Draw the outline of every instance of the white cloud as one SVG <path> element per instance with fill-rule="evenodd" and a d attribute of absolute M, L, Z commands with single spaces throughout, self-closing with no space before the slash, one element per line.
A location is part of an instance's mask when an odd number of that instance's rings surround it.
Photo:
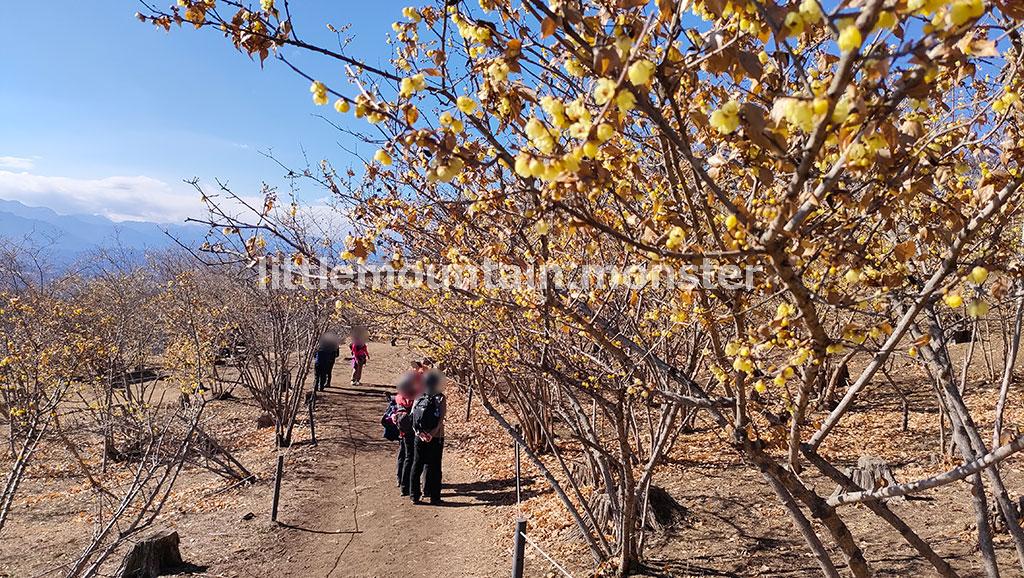
<path fill-rule="evenodd" d="M 86 213 L 102 215 L 116 221 L 139 220 L 158 222 L 180 222 L 189 216 L 204 216 L 206 212 L 197 192 L 183 188 L 176 189 L 161 180 L 145 176 L 114 176 L 98 179 L 84 179 L 65 177 L 36 175 L 28 172 L 15 172 L 0 170 L 0 198 L 19 201 L 28 205 L 48 207 L 59 213 L 66 214 Z M 13 157 L 0 157 L 0 167 L 4 159 Z"/>
<path fill-rule="evenodd" d="M 0 169 L 4 169 L 24 171 L 31 170 L 34 166 L 35 158 L 31 158 L 11 156 L 0 156 Z"/>

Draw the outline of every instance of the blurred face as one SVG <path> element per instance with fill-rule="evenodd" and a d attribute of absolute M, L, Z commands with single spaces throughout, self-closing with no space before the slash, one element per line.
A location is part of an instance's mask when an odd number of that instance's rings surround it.
<path fill-rule="evenodd" d="M 432 392 L 436 392 L 441 390 L 441 380 L 434 375 L 430 375 L 425 382 L 426 389 Z"/>

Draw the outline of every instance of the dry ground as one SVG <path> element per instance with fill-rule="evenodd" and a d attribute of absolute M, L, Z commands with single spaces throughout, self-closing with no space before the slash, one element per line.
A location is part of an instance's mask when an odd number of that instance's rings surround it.
<path fill-rule="evenodd" d="M 341 362 L 318 411 L 318 447 L 305 443 L 306 429 L 302 423 L 300 441 L 288 453 L 280 526 L 268 521 L 274 458 L 271 430 L 254 430 L 257 411 L 247 399 L 213 402 L 211 428 L 259 477 L 258 483 L 209 496 L 225 483 L 206 471 L 189 470 L 158 525 L 179 530 L 185 559 L 198 567 L 197 576 L 368 577 L 415 576 L 507 576 L 511 522 L 516 516 L 512 445 L 477 404 L 465 421 L 465 397 L 454 386 L 449 389 L 451 410 L 446 451 L 446 507 L 414 506 L 399 497 L 394 484 L 394 445 L 381 439 L 378 419 L 384 405 L 383 391 L 405 367 L 408 351 L 374 343 L 362 390 L 346 389 L 348 367 Z M 756 471 L 743 464 L 710 427 L 681 436 L 656 481 L 682 506 L 685 516 L 665 533 L 649 536 L 650 576 L 818 577 L 817 566 Z M 60 566 L 81 548 L 90 530 L 90 492 L 68 461 L 47 455 L 36 466 L 0 542 L 0 576 L 30 577 L 59 574 Z M 927 378 L 907 366 L 894 374 L 908 401 L 907 432 L 902 429 L 902 401 L 889 386 L 870 389 L 823 449 L 827 455 L 857 456 L 865 452 L 888 459 L 901 483 L 952 467 L 957 462 L 937 452 L 937 403 Z M 957 483 L 890 506 L 937 549 L 964 577 L 979 576 L 972 512 L 966 485 Z M 573 534 L 571 521 L 533 468 L 526 463 L 523 512 L 529 520 L 531 537 L 578 578 L 592 574 L 591 556 Z M 846 506 L 848 524 L 880 577 L 929 576 L 929 569 L 899 537 L 862 506 Z M 989 379 L 971 379 L 968 398 L 983 431 L 990 431 L 995 392 Z M 1001 465 L 1009 489 L 1016 497 L 1024 494 L 1024 458 L 1016 456 Z M 1005 533 L 996 537 L 1004 576 L 1023 576 Z M 531 548 L 527 554 L 527 576 L 555 575 L 552 564 Z M 1018 393 L 1008 409 L 1009 426 L 1024 426 L 1024 400 Z M 835 486 L 809 472 L 805 479 L 826 496 Z"/>
<path fill-rule="evenodd" d="M 213 430 L 259 478 L 256 484 L 208 496 L 225 485 L 219 478 L 201 470 L 185 471 L 157 527 L 176 529 L 182 538 L 181 551 L 196 576 L 395 577 L 438 576 L 488 577 L 501 574 L 508 563 L 506 537 L 498 532 L 488 511 L 499 507 L 508 497 L 506 489 L 487 482 L 461 464 L 459 436 L 449 436 L 446 450 L 444 506 L 414 505 L 398 494 L 395 477 L 395 444 L 382 439 L 378 419 L 386 404 L 384 393 L 407 364 L 407 351 L 382 344 L 371 344 L 371 362 L 364 373 L 364 389 L 347 388 L 349 366 L 339 359 L 331 389 L 323 395 L 318 411 L 317 446 L 309 445 L 304 423 L 300 440 L 288 453 L 279 524 L 270 523 L 269 516 L 275 454 L 271 446 L 272 430 L 255 430 L 256 408 L 245 400 L 212 402 Z M 32 470 L 0 541 L 0 576 L 23 578 L 60 575 L 62 566 L 83 547 L 90 532 L 90 494 L 85 483 L 64 461 L 41 459 Z"/>

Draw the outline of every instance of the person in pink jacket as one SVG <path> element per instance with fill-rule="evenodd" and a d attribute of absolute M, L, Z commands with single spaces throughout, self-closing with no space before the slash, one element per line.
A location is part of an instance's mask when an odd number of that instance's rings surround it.
<path fill-rule="evenodd" d="M 397 480 L 402 496 L 409 496 L 411 492 L 411 477 L 415 453 L 414 447 L 415 435 L 413 430 L 411 413 L 415 400 L 418 395 L 416 377 L 410 372 L 402 377 L 397 387 L 397 392 L 394 398 L 397 408 L 393 417 L 395 425 L 399 428 L 400 442 L 397 458 Z"/>
<path fill-rule="evenodd" d="M 361 385 L 361 381 L 362 371 L 369 358 L 368 348 L 360 331 L 353 334 L 350 350 L 352 355 L 353 372 L 352 370 L 351 385 L 356 386 Z"/>

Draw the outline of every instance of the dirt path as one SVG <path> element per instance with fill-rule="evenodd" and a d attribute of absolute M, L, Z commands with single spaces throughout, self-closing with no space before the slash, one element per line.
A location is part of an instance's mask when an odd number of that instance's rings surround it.
<path fill-rule="evenodd" d="M 395 443 L 382 439 L 379 417 L 385 405 L 384 392 L 406 366 L 402 350 L 383 344 L 370 344 L 371 362 L 363 373 L 364 388 L 348 388 L 350 366 L 340 359 L 330 388 L 320 399 L 317 422 L 318 460 L 296 464 L 287 474 L 279 521 L 284 525 L 271 536 L 278 542 L 265 545 L 275 554 L 269 563 L 278 575 L 321 577 L 396 577 L 439 576 L 490 577 L 504 574 L 507 560 L 485 511 L 489 501 L 486 492 L 472 491 L 480 482 L 459 464 L 457 448 L 446 447 L 444 477 L 443 506 L 415 505 L 401 496 L 396 484 Z M 271 575 L 265 566 L 253 575 Z"/>

